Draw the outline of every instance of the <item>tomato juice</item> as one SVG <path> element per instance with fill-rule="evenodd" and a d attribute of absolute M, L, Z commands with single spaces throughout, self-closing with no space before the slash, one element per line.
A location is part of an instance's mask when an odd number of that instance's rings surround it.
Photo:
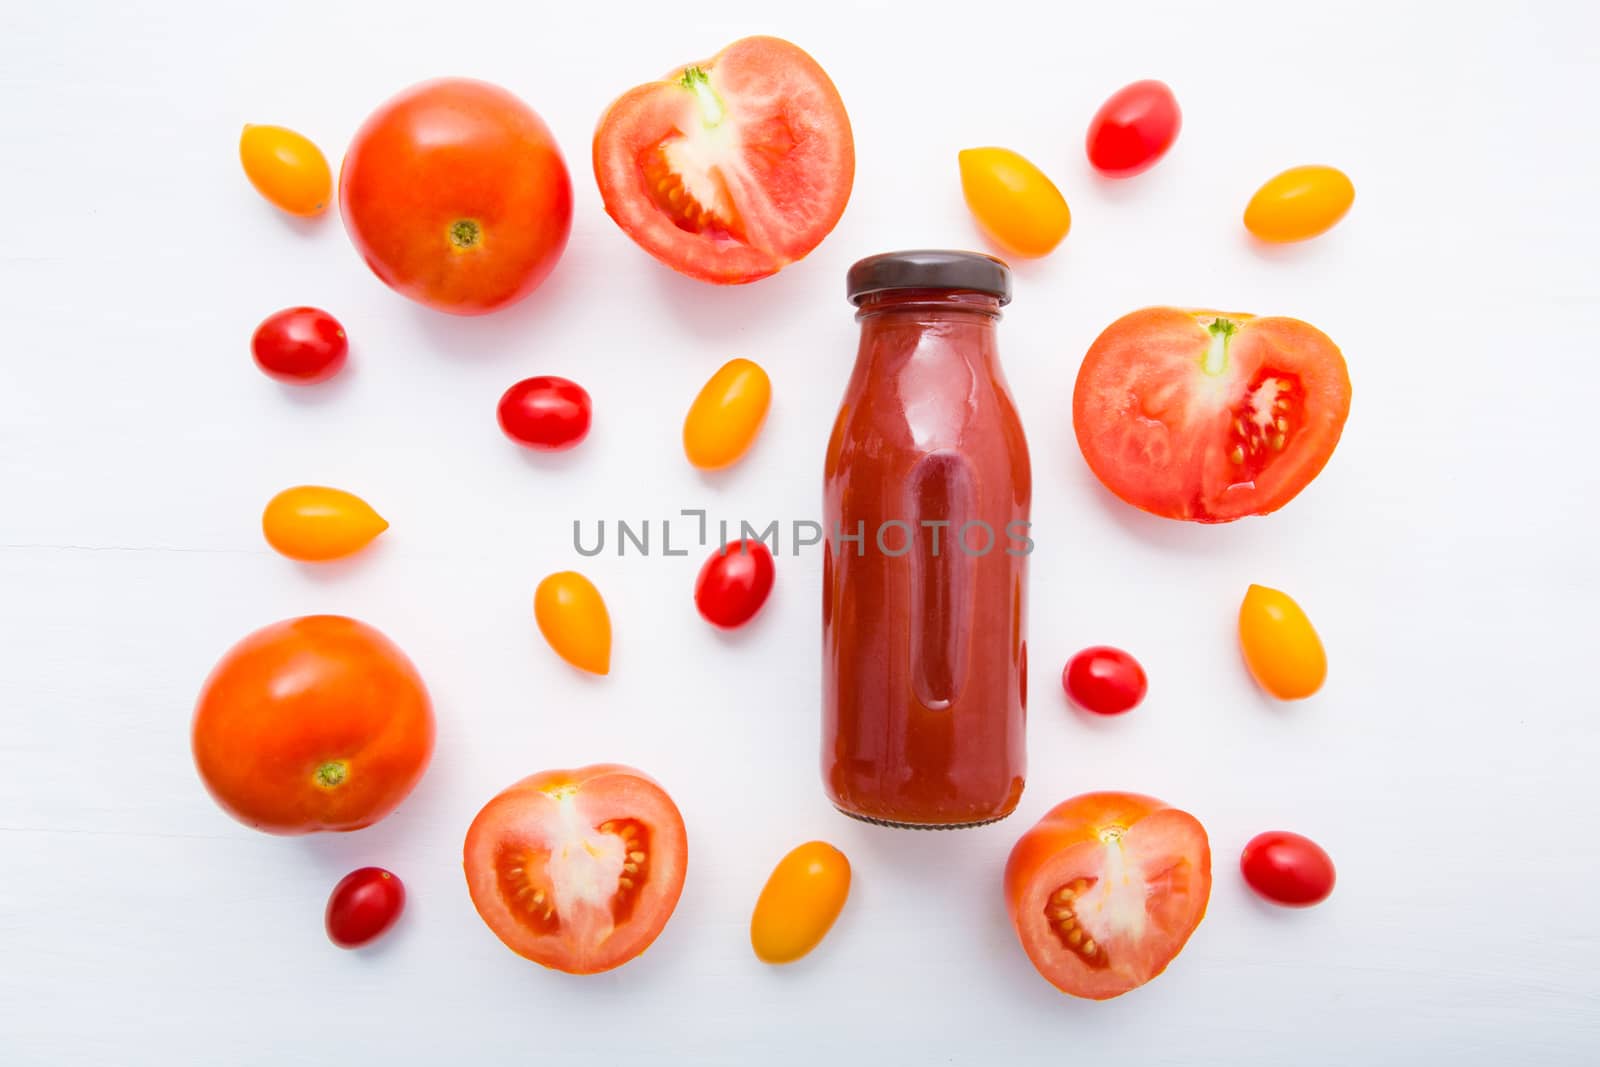
<path fill-rule="evenodd" d="M 999 259 L 966 252 L 918 251 L 870 257 L 850 268 L 848 290 L 862 328 L 857 360 L 829 443 L 824 484 L 826 547 L 823 584 L 823 775 L 829 797 L 842 812 L 871 821 L 928 828 L 974 825 L 1002 818 L 1015 808 L 1025 782 L 1026 578 L 1031 478 L 1026 440 L 997 358 L 996 325 L 1010 294 L 1010 271 Z"/>

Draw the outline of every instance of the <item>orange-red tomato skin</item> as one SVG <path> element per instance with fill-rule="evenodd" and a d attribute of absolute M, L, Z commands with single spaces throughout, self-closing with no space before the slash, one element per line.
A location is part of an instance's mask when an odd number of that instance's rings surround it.
<path fill-rule="evenodd" d="M 207 678 L 197 702 L 191 733 L 195 762 L 205 787 L 228 814 L 257 830 L 286 835 L 361 829 L 386 816 L 410 793 L 432 759 L 435 727 L 431 701 L 421 677 L 405 654 L 373 626 L 342 616 L 322 615 L 287 619 L 253 632 L 228 650 Z"/>
<path fill-rule="evenodd" d="M 357 131 L 340 171 L 339 194 L 344 226 L 361 257 L 379 278 L 402 295 L 442 312 L 476 316 L 506 307 L 531 293 L 553 271 L 567 244 L 572 220 L 572 187 L 565 161 L 549 127 L 524 101 L 497 85 L 465 78 L 442 78 L 413 86 L 380 105 Z"/>

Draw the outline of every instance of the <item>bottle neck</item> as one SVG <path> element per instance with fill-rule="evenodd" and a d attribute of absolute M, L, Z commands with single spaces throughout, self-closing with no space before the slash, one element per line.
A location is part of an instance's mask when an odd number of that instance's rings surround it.
<path fill-rule="evenodd" d="M 925 368 L 966 366 L 972 372 L 992 373 L 997 359 L 996 324 L 1001 316 L 999 299 L 993 295 L 969 291 L 933 290 L 895 290 L 863 298 L 856 316 L 861 328 L 856 371 L 884 381 L 913 365 Z"/>
<path fill-rule="evenodd" d="M 962 290 L 935 290 L 897 289 L 871 294 L 862 299 L 856 314 L 857 321 L 868 327 L 872 320 L 890 316 L 910 315 L 930 321 L 973 319 L 986 322 L 991 329 L 1002 313 L 999 298 L 991 294 Z"/>

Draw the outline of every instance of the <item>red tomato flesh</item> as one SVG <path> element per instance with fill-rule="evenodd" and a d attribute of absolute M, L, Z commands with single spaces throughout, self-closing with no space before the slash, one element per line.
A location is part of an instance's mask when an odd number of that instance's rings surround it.
<path fill-rule="evenodd" d="M 749 621 L 763 606 L 774 584 L 775 570 L 773 558 L 765 543 L 756 539 L 746 539 L 721 547 L 707 559 L 697 578 L 695 599 L 698 610 L 706 620 L 721 628 L 735 628 Z"/>
<path fill-rule="evenodd" d="M 1008 910 L 1024 949 L 1039 973 L 1065 993 L 1100 1001 L 1120 995 L 1157 977 L 1178 954 L 1205 914 L 1211 885 L 1210 849 L 1205 830 L 1192 816 L 1152 798 L 1130 793 L 1103 792 L 1080 795 L 1056 806 L 1018 841 L 1007 862 L 1004 885 Z"/>
<path fill-rule="evenodd" d="M 514 784 L 486 804 L 471 824 L 464 846 L 464 867 L 473 903 L 486 924 L 514 952 L 547 967 L 576 975 L 613 969 L 641 954 L 663 929 L 681 894 L 687 861 L 686 831 L 681 815 L 665 790 L 639 771 L 616 765 L 597 765 L 573 771 L 546 771 Z"/>
<path fill-rule="evenodd" d="M 1170 88 L 1158 80 L 1145 80 L 1130 84 L 1112 95 L 1097 112 L 1091 121 L 1085 142 L 1088 158 L 1097 171 L 1109 177 L 1124 178 L 1136 175 L 1150 168 L 1165 154 L 1177 137 L 1181 126 L 1181 112 Z"/>
<path fill-rule="evenodd" d="M 599 123 L 593 146 L 594 169 L 606 211 L 636 243 L 665 264 L 689 276 L 722 284 L 749 282 L 770 275 L 808 254 L 834 227 L 846 206 L 853 182 L 855 159 L 850 122 L 835 87 L 817 62 L 795 45 L 770 36 L 740 39 L 709 60 L 681 68 L 662 80 L 635 87 L 613 103 Z"/>
<path fill-rule="evenodd" d="M 1258 835 L 1246 845 L 1241 855 L 1241 872 L 1252 889 L 1268 900 L 1285 906 L 1304 907 L 1320 903 L 1332 893 L 1336 878 L 1335 868 L 1329 855 L 1311 839 L 1288 831 L 1270 831 Z"/>
<path fill-rule="evenodd" d="M 1322 470 L 1339 440 L 1350 406 L 1351 388 L 1343 355 L 1327 336 L 1309 324 L 1288 318 L 1157 307 L 1134 312 L 1114 322 L 1094 341 L 1079 370 L 1073 400 L 1074 431 L 1086 462 L 1105 487 L 1128 503 L 1157 515 L 1203 522 L 1223 522 L 1278 510 Z"/>
<path fill-rule="evenodd" d="M 387 932 L 399 918 L 405 902 L 405 892 L 402 882 L 389 871 L 376 867 L 365 867 L 349 873 L 337 884 L 330 897 L 325 914 L 325 927 L 330 940 L 341 948 L 353 949 L 371 942 Z"/>

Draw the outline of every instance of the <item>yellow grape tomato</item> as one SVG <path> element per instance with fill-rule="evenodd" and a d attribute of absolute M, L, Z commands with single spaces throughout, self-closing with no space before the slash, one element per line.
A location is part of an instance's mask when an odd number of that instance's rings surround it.
<path fill-rule="evenodd" d="M 331 198 L 332 180 L 329 166 L 321 150 L 303 135 L 283 127 L 268 125 L 245 125 L 240 140 L 240 156 L 244 171 L 257 192 L 279 209 L 296 216 L 315 216 L 325 211 Z"/>
<path fill-rule="evenodd" d="M 1296 242 L 1323 234 L 1341 220 L 1353 204 L 1355 192 L 1352 182 L 1342 171 L 1329 166 L 1310 165 L 1291 168 L 1270 179 L 1251 198 L 1243 215 L 1245 227 L 1260 240 L 1275 243 Z"/>
<path fill-rule="evenodd" d="M 534 600 L 536 622 L 545 640 L 560 657 L 579 669 L 598 675 L 609 673 L 612 637 L 611 623 L 604 600 L 592 582 L 579 572 L 565 571 L 549 575 L 538 584 Z"/>
<path fill-rule="evenodd" d="M 366 501 L 346 491 L 322 486 L 300 486 L 281 491 L 269 501 L 262 516 L 263 532 L 268 543 L 281 554 L 295 560 L 313 562 L 332 560 L 358 552 L 390 526 Z"/>
<path fill-rule="evenodd" d="M 842 910 L 850 891 L 851 867 L 843 853 L 826 842 L 814 841 L 798 846 L 779 861 L 760 894 L 751 921 L 751 943 L 757 958 L 771 965 L 796 961 L 812 951 L 824 938 Z"/>
<path fill-rule="evenodd" d="M 1239 638 L 1247 666 L 1259 685 L 1273 696 L 1283 700 L 1308 698 L 1320 689 L 1327 675 L 1327 659 L 1322 643 L 1303 610 L 1290 596 L 1278 590 L 1251 584 L 1239 611 Z"/>
<path fill-rule="evenodd" d="M 987 234 L 1007 251 L 1022 257 L 1041 257 L 1054 249 L 1069 232 L 1072 217 L 1065 198 L 1046 175 L 1020 154 L 1005 148 L 985 147 L 962 150 L 958 156 L 964 197 L 969 208 Z"/>
<path fill-rule="evenodd" d="M 703 470 L 719 469 L 732 465 L 747 452 L 761 429 L 770 405 L 771 383 L 766 373 L 758 364 L 746 359 L 734 359 L 723 366 L 708 380 L 691 405 L 683 427 L 683 443 L 686 455 L 692 465 Z"/>

